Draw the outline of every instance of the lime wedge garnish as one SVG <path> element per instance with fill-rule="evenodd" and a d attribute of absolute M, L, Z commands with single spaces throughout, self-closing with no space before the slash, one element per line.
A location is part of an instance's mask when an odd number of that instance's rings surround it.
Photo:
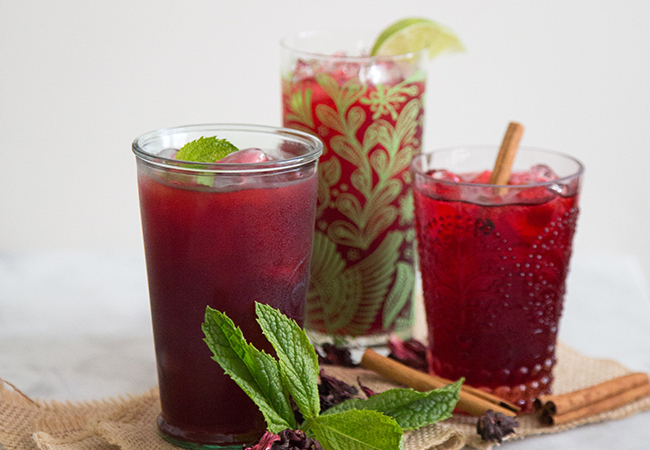
<path fill-rule="evenodd" d="M 457 52 L 464 51 L 464 47 L 457 36 L 447 27 L 427 19 L 419 18 L 408 18 L 400 20 L 386 28 L 378 37 L 371 51 L 371 56 L 384 56 L 405 54 L 427 49 L 431 59 L 444 52 Z"/>
<path fill-rule="evenodd" d="M 175 159 L 185 161 L 196 162 L 213 163 L 238 150 L 238 148 L 225 139 L 219 139 L 215 136 L 211 137 L 201 137 L 184 145 L 176 154 Z"/>

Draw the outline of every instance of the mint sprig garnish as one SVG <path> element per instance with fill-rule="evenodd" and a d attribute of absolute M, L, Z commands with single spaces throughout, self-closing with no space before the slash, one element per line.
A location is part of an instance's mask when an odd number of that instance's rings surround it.
<path fill-rule="evenodd" d="M 445 387 L 427 392 L 421 392 L 410 389 L 391 389 L 373 396 L 367 399 L 349 399 L 326 410 L 323 414 L 330 414 L 353 409 L 373 410 L 381 412 L 394 418 L 403 430 L 411 430 L 452 417 L 453 410 L 458 400 L 459 394 L 463 380 L 461 379 Z"/>
<path fill-rule="evenodd" d="M 278 363 L 273 357 L 258 349 L 246 342 L 240 329 L 234 325 L 231 319 L 221 312 L 207 307 L 205 315 L 205 320 L 202 326 L 205 336 L 204 340 L 213 353 L 213 359 L 219 363 L 226 373 L 240 386 L 259 408 L 265 419 L 269 431 L 276 433 L 287 428 L 295 429 L 296 423 L 289 397 L 288 391 L 280 381 L 280 371 Z"/>
<path fill-rule="evenodd" d="M 192 162 L 213 163 L 238 150 L 237 147 L 225 139 L 219 139 L 215 136 L 210 137 L 201 137 L 184 145 L 176 154 L 175 159 Z"/>
<path fill-rule="evenodd" d="M 265 304 L 257 303 L 255 305 L 257 320 L 261 327 L 264 334 L 276 351 L 279 361 L 279 365 L 283 383 L 285 384 L 304 418 L 309 419 L 316 417 L 320 411 L 320 399 L 318 391 L 318 379 L 319 371 L 317 354 L 304 332 L 295 321 L 289 319 L 279 311 Z"/>
<path fill-rule="evenodd" d="M 295 322 L 270 306 L 256 303 L 255 307 L 258 323 L 277 354 L 278 360 L 257 349 L 245 340 L 241 331 L 224 313 L 208 307 L 202 327 L 208 347 L 212 350 L 213 358 L 236 383 L 244 390 L 260 409 L 270 431 L 277 434 L 285 428 L 301 429 L 314 436 L 325 450 L 399 450 L 403 444 L 403 430 L 409 430 L 440 421 L 450 416 L 457 402 L 462 380 L 440 389 L 424 393 L 408 389 L 391 389 L 366 400 L 352 399 L 331 408 L 321 415 L 318 388 L 318 376 L 319 372 L 316 353 L 305 333 Z M 294 400 L 304 420 L 299 425 L 291 408 L 290 396 Z"/>
<path fill-rule="evenodd" d="M 312 419 L 310 426 L 317 439 L 325 450 L 358 450 L 394 450 L 402 448 L 403 432 L 394 419 L 377 411 L 363 410 L 350 410 L 339 413 L 319 416 L 316 420 Z"/>
<path fill-rule="evenodd" d="M 219 139 L 215 136 L 210 137 L 201 137 L 182 146 L 175 155 L 174 159 L 189 162 L 212 163 L 219 161 L 228 155 L 239 150 L 237 147 L 225 139 Z M 212 187 L 214 183 L 214 174 L 207 172 L 206 173 L 197 175 L 195 180 L 197 184 Z M 204 169 L 205 166 L 198 166 Z"/>

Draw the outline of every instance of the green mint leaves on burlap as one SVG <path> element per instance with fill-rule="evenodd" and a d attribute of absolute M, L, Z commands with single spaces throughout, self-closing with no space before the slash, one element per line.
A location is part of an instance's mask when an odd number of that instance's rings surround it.
<path fill-rule="evenodd" d="M 268 305 L 256 303 L 255 307 L 258 323 L 277 354 L 277 359 L 256 348 L 246 341 L 241 331 L 223 312 L 207 307 L 203 326 L 204 340 L 213 353 L 213 358 L 236 383 L 245 391 L 262 412 L 269 430 L 276 434 L 287 428 L 303 430 L 317 439 L 325 450 L 399 450 L 403 445 L 403 430 L 410 430 L 449 418 L 458 400 L 462 380 L 440 389 L 424 393 L 408 389 L 392 389 L 365 399 L 350 399 L 320 414 L 320 400 L 318 390 L 318 378 L 319 372 L 317 355 L 303 330 L 292 320 Z M 304 420 L 298 425 L 291 406 L 292 397 Z"/>
<path fill-rule="evenodd" d="M 367 399 L 349 399 L 324 411 L 326 415 L 354 409 L 379 411 L 395 419 L 403 430 L 411 430 L 446 419 L 451 417 L 454 408 L 458 400 L 459 392 L 462 385 L 462 379 L 454 383 L 439 389 L 426 392 L 421 392 L 410 389 L 393 389 L 374 395 Z"/>

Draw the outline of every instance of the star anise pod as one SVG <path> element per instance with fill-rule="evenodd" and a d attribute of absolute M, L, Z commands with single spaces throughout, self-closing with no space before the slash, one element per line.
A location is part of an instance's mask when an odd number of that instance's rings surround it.
<path fill-rule="evenodd" d="M 279 433 L 279 440 L 274 441 L 271 447 L 271 450 L 323 450 L 319 442 L 318 441 L 307 436 L 303 430 L 297 430 L 285 429 Z"/>
<path fill-rule="evenodd" d="M 346 347 L 338 347 L 333 344 L 326 343 L 321 346 L 321 350 L 318 353 L 319 364 L 324 364 L 337 365 L 347 367 L 356 367 L 357 365 L 352 361 L 350 349 Z"/>
<path fill-rule="evenodd" d="M 355 397 L 358 393 L 358 389 L 334 377 L 326 375 L 321 369 L 320 374 L 320 379 L 321 381 L 318 386 L 321 406 L 321 412 L 350 398 Z"/>
<path fill-rule="evenodd" d="M 485 414 L 479 418 L 477 425 L 477 432 L 484 441 L 503 443 L 503 438 L 515 432 L 514 428 L 518 427 L 519 425 L 515 418 L 507 416 L 501 413 L 496 413 L 492 410 L 487 410 Z"/>

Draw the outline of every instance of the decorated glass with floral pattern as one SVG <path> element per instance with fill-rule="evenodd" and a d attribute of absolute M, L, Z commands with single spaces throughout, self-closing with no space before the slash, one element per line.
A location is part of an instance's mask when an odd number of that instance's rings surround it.
<path fill-rule="evenodd" d="M 413 205 L 409 164 L 422 148 L 426 51 L 387 57 L 367 57 L 374 36 L 366 38 L 359 32 L 327 32 L 307 32 L 285 37 L 281 43 L 283 57 L 282 68 L 283 122 L 285 126 L 316 134 L 325 144 L 319 164 L 319 187 L 310 283 L 306 307 L 306 327 L 316 342 L 330 340 L 370 344 L 383 342 L 388 333 L 409 331 L 412 321 L 412 301 L 414 286 L 414 254 Z"/>

